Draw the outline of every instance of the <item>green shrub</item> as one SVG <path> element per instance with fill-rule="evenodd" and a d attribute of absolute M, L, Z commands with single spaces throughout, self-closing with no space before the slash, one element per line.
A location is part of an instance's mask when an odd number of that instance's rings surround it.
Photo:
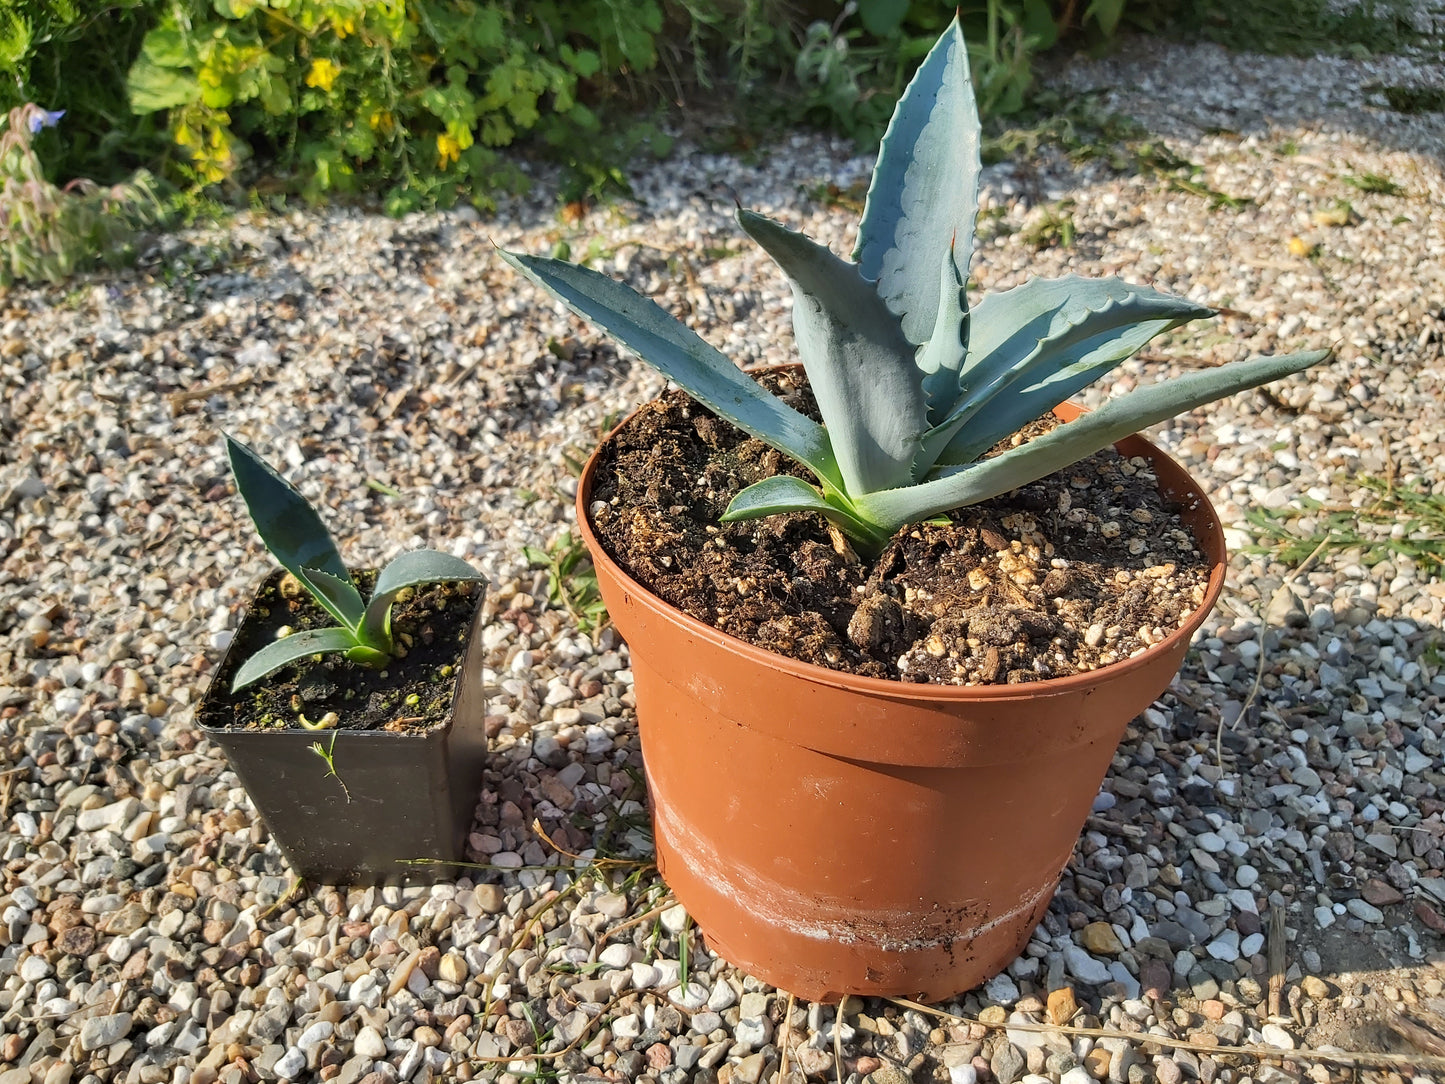
<path fill-rule="evenodd" d="M 1094 43 L 1114 36 L 1129 0 L 972 0 L 959 5 L 949 0 L 858 0 L 853 4 L 815 5 L 813 15 L 832 14 L 832 22 L 819 17 L 807 27 L 793 61 L 793 74 L 801 91 L 800 116 L 783 116 L 776 108 L 766 115 L 769 123 L 805 120 L 842 132 L 869 146 L 878 139 L 910 74 L 957 10 L 969 44 L 972 73 L 981 114 L 990 118 L 1021 111 L 1032 84 L 1036 57 L 1068 37 Z"/>
<path fill-rule="evenodd" d="M 149 176 L 142 170 L 129 182 L 104 188 L 86 179 L 73 180 L 62 189 L 48 182 L 32 145 L 33 137 L 58 123 L 63 115 L 28 102 L 0 118 L 0 286 L 23 280 L 61 282 L 72 273 L 98 262 L 118 264 L 132 257 L 138 231 L 162 219 L 165 213 Z"/>
<path fill-rule="evenodd" d="M 532 3 L 488 0 L 175 0 L 150 32 L 129 77 L 131 103 L 136 112 L 165 112 L 174 141 L 184 150 L 189 174 L 203 185 L 229 180 L 249 158 L 283 187 L 318 199 L 330 193 L 381 191 L 392 213 L 464 199 L 485 206 L 495 190 L 516 184 L 518 171 L 497 152 L 524 135 L 565 151 L 581 165 L 592 160 L 577 149 L 603 145 L 601 113 L 622 96 L 621 74 L 654 69 L 665 12 L 658 0 L 581 0 Z"/>
<path fill-rule="evenodd" d="M 48 130 L 36 138 L 35 148 L 51 177 L 61 180 L 84 176 L 106 184 L 120 181 L 139 168 L 158 169 L 170 144 L 162 122 L 131 113 L 125 78 L 161 5 L 154 0 L 0 0 L 0 114 L 31 101 L 66 114 L 63 136 Z"/>

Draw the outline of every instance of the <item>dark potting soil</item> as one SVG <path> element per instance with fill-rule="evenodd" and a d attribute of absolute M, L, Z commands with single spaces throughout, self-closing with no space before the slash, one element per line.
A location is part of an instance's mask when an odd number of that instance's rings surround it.
<path fill-rule="evenodd" d="M 860 561 L 819 513 L 794 513 L 728 525 L 717 521 L 735 494 L 765 477 L 787 472 L 812 481 L 804 469 L 675 390 L 645 407 L 609 441 L 596 473 L 590 510 L 592 525 L 608 553 L 638 582 L 683 612 L 743 641 L 801 661 L 869 677 L 962 685 L 1024 682 L 1088 671 L 1131 656 L 1181 626 L 1203 601 L 1209 564 L 1175 510 L 1160 494 L 1148 462 L 1107 450 L 1019 490 L 952 513 L 948 525 L 913 525 L 900 531 L 871 566 Z M 816 419 L 818 413 L 801 374 L 770 373 L 762 381 L 791 405 Z M 992 450 L 991 455 L 1058 425 L 1050 414 Z"/>
<path fill-rule="evenodd" d="M 376 669 L 347 660 L 341 653 L 325 653 L 286 667 L 233 694 L 228 690 L 236 669 L 257 650 L 274 640 L 284 625 L 296 632 L 336 625 L 335 619 L 320 608 L 295 578 L 287 574 L 269 577 L 249 610 L 196 718 L 209 728 L 254 729 L 301 728 L 300 718 L 314 724 L 335 712 L 337 729 L 415 732 L 441 724 L 447 716 L 459 676 L 477 602 L 475 583 L 443 583 L 417 588 L 393 606 L 392 636 L 405 652 L 383 669 Z M 354 575 L 363 597 L 369 599 L 375 572 L 361 572 Z"/>

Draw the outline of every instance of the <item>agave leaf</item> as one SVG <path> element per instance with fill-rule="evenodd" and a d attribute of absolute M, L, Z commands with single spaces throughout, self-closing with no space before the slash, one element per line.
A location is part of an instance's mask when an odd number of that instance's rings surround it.
<path fill-rule="evenodd" d="M 827 512 L 831 508 L 817 489 L 800 479 L 790 475 L 776 475 L 762 480 L 744 489 L 736 495 L 720 518 L 721 522 L 741 521 L 789 512 L 806 511 Z"/>
<path fill-rule="evenodd" d="M 897 527 L 944 511 L 968 505 L 1010 491 L 1071 464 L 1143 428 L 1231 394 L 1295 373 L 1330 357 L 1330 351 L 1322 350 L 1277 357 L 1265 357 L 1237 362 L 1137 389 L 1024 445 L 990 459 L 966 464 L 939 478 L 911 487 L 866 495 L 854 501 L 859 512 L 880 525 Z"/>
<path fill-rule="evenodd" d="M 742 228 L 770 254 L 788 276 L 794 294 L 793 324 L 799 352 L 848 493 L 890 488 L 910 482 L 919 439 L 928 426 L 921 375 L 913 359 L 914 349 L 903 336 L 897 321 L 856 267 L 836 256 L 828 248 L 759 214 L 739 209 L 737 219 Z"/>
<path fill-rule="evenodd" d="M 1157 335 L 1190 320 L 1212 315 L 1214 311 L 1186 300 L 1112 278 L 1086 279 L 1071 275 L 1056 279 L 1035 279 L 1013 289 L 983 297 L 971 314 L 969 356 L 960 375 L 961 391 L 947 419 L 924 438 L 924 463 L 958 464 L 968 462 L 997 442 L 1102 376 Z"/>
<path fill-rule="evenodd" d="M 340 579 L 349 580 L 350 575 L 322 521 L 307 500 L 248 446 L 226 434 L 225 439 L 233 477 L 264 545 L 280 564 L 299 579 L 302 567 L 318 569 Z"/>
<path fill-rule="evenodd" d="M 720 518 L 720 522 L 735 522 L 784 513 L 809 511 L 821 513 L 849 536 L 879 548 L 887 541 L 888 534 L 879 532 L 876 526 L 858 517 L 841 504 L 825 499 L 816 489 L 800 479 L 789 475 L 778 475 L 767 478 L 744 489 L 736 495 Z"/>
<path fill-rule="evenodd" d="M 822 427 L 767 392 L 723 355 L 661 308 L 626 285 L 591 270 L 559 260 L 503 251 L 500 256 L 525 276 L 558 298 L 579 316 L 607 332 L 724 419 L 810 468 L 827 483 L 839 487 L 841 481 L 829 440 Z"/>
<path fill-rule="evenodd" d="M 347 628 L 333 627 L 299 632 L 268 644 L 253 655 L 239 668 L 233 680 L 232 691 L 237 691 L 263 678 L 284 666 L 306 657 L 325 652 L 347 651 L 356 645 L 356 639 Z"/>
<path fill-rule="evenodd" d="M 923 384 L 928 406 L 928 417 L 931 424 L 938 425 L 950 414 L 959 394 L 959 374 L 965 361 L 969 344 L 971 316 L 968 308 L 965 277 L 957 266 L 955 249 L 951 246 L 945 255 L 941 274 L 940 301 L 935 328 L 927 343 L 917 349 L 916 366 L 924 373 Z"/>
<path fill-rule="evenodd" d="M 365 606 L 357 589 L 349 579 L 344 580 L 321 570 L 302 567 L 299 571 L 298 577 L 321 606 L 344 626 L 354 634 L 359 630 L 365 610 Z"/>
<path fill-rule="evenodd" d="M 426 549 L 401 554 L 389 563 L 378 575 L 372 597 L 366 608 L 359 638 L 366 644 L 390 653 L 392 645 L 390 631 L 390 613 L 398 593 L 406 588 L 433 583 L 468 581 L 485 583 L 487 579 L 465 560 L 439 551 Z"/>
<path fill-rule="evenodd" d="M 882 142 L 860 225 L 855 257 L 865 278 L 877 281 L 879 294 L 902 322 L 903 333 L 913 345 L 923 344 L 936 328 L 940 303 L 937 274 L 949 249 L 954 247 L 965 282 L 973 250 L 980 162 L 980 128 L 963 32 L 956 17 L 923 61 L 900 100 Z"/>

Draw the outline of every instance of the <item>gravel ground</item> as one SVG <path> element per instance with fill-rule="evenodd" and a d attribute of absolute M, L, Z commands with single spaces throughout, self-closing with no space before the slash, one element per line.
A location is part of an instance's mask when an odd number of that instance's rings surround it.
<path fill-rule="evenodd" d="M 507 272 L 487 241 L 544 252 L 561 240 L 649 292 L 743 364 L 789 359 L 785 284 L 730 223 L 731 194 L 835 244 L 850 244 L 855 211 L 816 198 L 820 182 L 848 191 L 872 166 L 844 145 L 800 134 L 760 161 L 685 150 L 635 179 L 636 198 L 562 226 L 540 194 L 484 224 L 466 213 L 390 220 L 341 212 L 253 218 L 168 239 L 139 271 L 6 296 L 0 324 L 0 720 L 4 864 L 0 900 L 0 1083 L 520 1079 L 711 1081 L 789 1080 L 1124 1082 L 1346 1080 L 1355 1070 L 1307 1055 L 1265 1063 L 1226 1049 L 1253 1044 L 1421 1054 L 1445 1018 L 1445 775 L 1441 771 L 1444 584 L 1434 563 L 1364 547 L 1235 554 L 1230 590 L 1172 690 L 1131 726 L 1049 914 L 1022 956 L 987 987 L 930 1011 L 856 998 L 840 1009 L 795 1002 L 714 959 L 651 871 L 626 647 L 611 633 L 583 636 L 522 555 L 566 530 L 575 480 L 569 464 L 611 419 L 661 386 Z M 1120 386 L 1247 354 L 1336 345 L 1337 359 L 1303 377 L 1193 413 L 1156 433 L 1211 491 L 1236 545 L 1251 542 L 1247 510 L 1290 510 L 1305 497 L 1351 511 L 1382 541 L 1432 529 L 1415 523 L 1371 525 L 1369 476 L 1427 496 L 1444 471 L 1445 130 L 1440 113 L 1392 113 L 1380 85 L 1444 86 L 1438 61 L 1277 60 L 1140 41 L 1057 74 L 1066 87 L 1096 89 L 1198 172 L 1114 171 L 1050 154 L 988 168 L 979 283 L 1004 288 L 1030 273 L 1118 273 L 1228 309 L 1220 320 L 1160 343 L 1124 370 Z M 219 436 L 225 428 L 285 462 L 359 565 L 428 543 L 473 559 L 493 580 L 487 643 L 493 749 L 473 835 L 474 877 L 423 889 L 295 888 L 233 774 L 191 725 L 194 706 L 266 562 L 228 488 Z M 1287 980 L 1272 1005 L 1268 986 L 1271 915 L 1282 921 Z M 1026 1030 L 1066 1018 L 1115 1038 Z M 1075 230 L 1071 247 L 1035 247 L 1066 215 Z M 1432 1077 L 1399 1064 L 1367 1075 Z M 1399 191 L 1357 188 L 1374 174 Z"/>

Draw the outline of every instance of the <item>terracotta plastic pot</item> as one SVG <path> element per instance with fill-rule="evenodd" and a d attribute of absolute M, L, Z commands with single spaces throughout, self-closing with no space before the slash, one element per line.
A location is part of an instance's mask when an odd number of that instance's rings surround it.
<path fill-rule="evenodd" d="M 1094 672 L 1019 686 L 942 687 L 855 677 L 775 655 L 715 630 L 674 609 L 630 578 L 602 549 L 587 517 L 598 454 L 587 463 L 577 494 L 577 514 L 610 616 L 629 644 L 660 872 L 718 956 L 777 987 L 816 1002 L 864 994 L 941 1000 L 988 980 L 1015 958 L 1044 914 L 1127 724 L 1166 689 L 1223 585 L 1226 558 L 1222 531 L 1207 498 L 1179 465 L 1140 436 L 1118 442 L 1121 454 L 1151 459 L 1161 491 L 1183 505 L 1183 516 L 1211 565 L 1205 600 L 1186 625 L 1138 656 Z M 1079 414 L 1068 404 L 1055 412 L 1066 421 Z"/>
<path fill-rule="evenodd" d="M 296 876 L 324 884 L 432 883 L 457 877 L 481 788 L 487 750 L 480 636 L 484 588 L 477 587 L 469 638 L 456 672 L 454 688 L 444 715 L 410 732 L 351 730 L 247 730 L 214 724 L 230 718 L 232 656 L 244 638 L 239 633 L 231 643 L 197 711 L 198 729 L 220 746 Z M 336 768 L 336 778 L 311 748 L 317 742 L 326 748 Z M 258 595 L 283 574 L 277 571 L 266 578 Z"/>

